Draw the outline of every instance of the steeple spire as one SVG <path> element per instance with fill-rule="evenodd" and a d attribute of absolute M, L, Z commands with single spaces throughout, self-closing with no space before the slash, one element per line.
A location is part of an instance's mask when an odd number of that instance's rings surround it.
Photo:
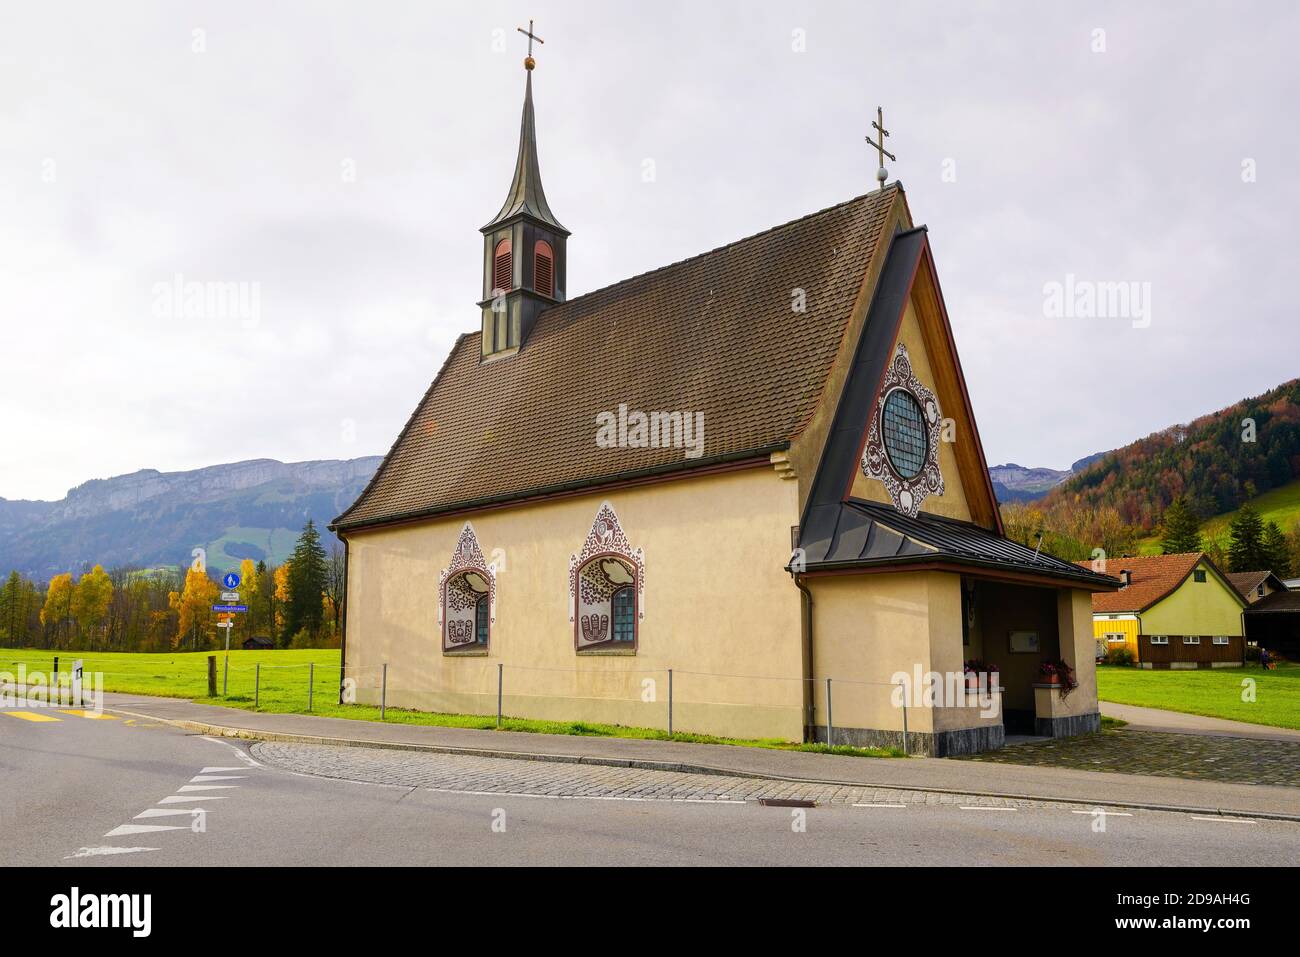
<path fill-rule="evenodd" d="M 569 232 L 556 218 L 548 205 L 542 185 L 536 141 L 536 132 L 531 80 L 532 68 L 526 62 L 527 77 L 516 166 L 512 183 L 506 199 L 500 211 L 481 231 L 491 230 L 513 216 L 524 214 L 567 236 Z"/>

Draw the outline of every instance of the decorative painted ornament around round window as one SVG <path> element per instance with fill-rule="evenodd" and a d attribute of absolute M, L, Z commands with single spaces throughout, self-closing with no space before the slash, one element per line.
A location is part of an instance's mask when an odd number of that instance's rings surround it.
<path fill-rule="evenodd" d="M 911 479 L 920 474 L 925 466 L 929 447 L 928 436 L 929 427 L 920 404 L 912 394 L 901 388 L 890 392 L 882 407 L 882 433 L 886 454 L 891 465 L 902 479 Z"/>

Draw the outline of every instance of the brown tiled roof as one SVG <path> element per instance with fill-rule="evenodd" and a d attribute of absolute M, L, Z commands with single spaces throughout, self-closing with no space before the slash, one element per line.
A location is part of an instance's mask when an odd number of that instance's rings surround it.
<path fill-rule="evenodd" d="M 1232 586 L 1244 597 L 1249 598 L 1260 584 L 1273 574 L 1269 570 L 1228 573 L 1225 576 Z"/>
<path fill-rule="evenodd" d="M 544 311 L 517 356 L 481 364 L 479 333 L 462 335 L 366 490 L 334 525 L 347 528 L 687 466 L 702 466 L 781 448 L 800 432 L 814 411 L 890 209 L 900 190 L 892 186 L 703 254 L 592 292 Z M 596 442 L 598 412 L 616 412 L 622 402 L 632 411 L 704 413 L 703 454 L 688 460 L 681 448 L 600 448 Z M 806 312 L 791 309 L 795 289 L 804 289 Z"/>
<path fill-rule="evenodd" d="M 1092 595 L 1094 613 L 1138 612 L 1147 609 L 1173 592 L 1191 573 L 1200 561 L 1214 567 L 1202 552 L 1152 556 L 1113 558 L 1098 562 L 1080 561 L 1079 565 L 1119 579 L 1123 570 L 1131 572 L 1131 585 L 1112 592 L 1097 592 Z"/>

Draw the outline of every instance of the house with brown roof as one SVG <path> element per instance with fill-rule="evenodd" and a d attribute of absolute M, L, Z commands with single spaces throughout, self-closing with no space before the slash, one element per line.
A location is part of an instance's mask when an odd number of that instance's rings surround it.
<path fill-rule="evenodd" d="M 1005 538 L 925 227 L 914 224 L 902 186 L 894 184 L 707 252 L 582 295 L 570 296 L 566 249 L 571 235 L 549 207 L 539 175 L 530 57 L 514 176 L 501 210 L 484 226 L 479 329 L 461 335 L 362 495 L 330 525 L 345 542 L 344 685 L 357 701 L 420 709 L 610 723 L 745 737 L 900 745 L 935 756 L 998 747 L 1009 729 L 1061 735 L 1098 729 L 1090 595 L 1117 587 L 1115 580 Z M 1053 684 L 1042 663 L 1061 663 L 1068 680 Z"/>
<path fill-rule="evenodd" d="M 1286 584 L 1273 572 L 1266 570 L 1230 573 L 1225 576 L 1242 597 L 1252 604 L 1276 592 L 1288 590 Z"/>
<path fill-rule="evenodd" d="M 1119 590 L 1092 595 L 1093 625 L 1099 652 L 1125 647 L 1143 668 L 1205 668 L 1238 667 L 1244 663 L 1244 612 L 1248 600 L 1204 552 L 1108 559 L 1078 564 L 1121 580 Z"/>

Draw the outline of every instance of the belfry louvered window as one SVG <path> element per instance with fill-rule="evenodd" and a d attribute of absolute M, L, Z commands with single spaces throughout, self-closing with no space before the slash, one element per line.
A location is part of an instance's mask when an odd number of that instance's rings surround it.
<path fill-rule="evenodd" d="M 493 287 L 498 290 L 509 291 L 512 287 L 512 251 L 510 239 L 502 239 L 495 248 L 493 260 Z"/>
<path fill-rule="evenodd" d="M 554 297 L 554 260 L 552 248 L 549 243 L 539 240 L 535 246 L 534 269 L 534 289 L 539 293 L 548 297 Z"/>

